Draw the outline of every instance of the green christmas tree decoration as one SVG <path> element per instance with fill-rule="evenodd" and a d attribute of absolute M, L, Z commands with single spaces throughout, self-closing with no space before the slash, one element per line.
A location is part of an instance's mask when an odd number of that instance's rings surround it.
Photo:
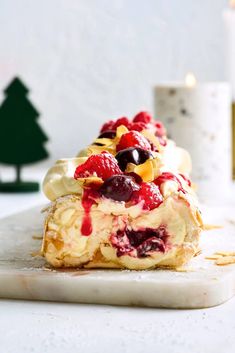
<path fill-rule="evenodd" d="M 47 158 L 48 154 L 44 146 L 45 142 L 49 140 L 38 124 L 39 113 L 30 102 L 27 97 L 29 91 L 20 79 L 16 77 L 12 81 L 4 91 L 5 98 L 0 107 L 0 163 L 15 166 L 16 172 L 16 178 L 14 182 L 0 182 L 0 192 L 30 192 L 39 190 L 39 184 L 36 182 L 26 182 L 21 180 L 21 170 L 22 166 L 37 162 Z"/>

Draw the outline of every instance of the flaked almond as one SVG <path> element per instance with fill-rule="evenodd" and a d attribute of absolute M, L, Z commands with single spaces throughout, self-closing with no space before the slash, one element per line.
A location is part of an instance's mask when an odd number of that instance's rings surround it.
<path fill-rule="evenodd" d="M 231 264 L 235 264 L 235 256 L 225 256 L 227 257 L 222 257 L 217 260 L 216 260 L 215 264 L 216 262 L 216 265 L 222 266 Z"/>
<path fill-rule="evenodd" d="M 67 209 L 60 214 L 60 220 L 62 225 L 68 224 L 75 212 L 75 209 L 70 208 L 68 209 Z"/>
<path fill-rule="evenodd" d="M 214 253 L 216 254 L 214 255 L 228 256 L 235 256 L 235 252 L 225 251 L 218 251 Z"/>
<path fill-rule="evenodd" d="M 145 129 L 146 130 L 141 131 L 141 134 L 145 137 L 152 143 L 153 143 L 153 144 L 159 152 L 163 150 L 163 148 L 161 144 L 159 143 L 159 139 L 151 132 L 149 130 Z"/>
<path fill-rule="evenodd" d="M 75 179 L 83 186 L 87 186 L 91 184 L 102 184 L 103 182 L 104 181 L 100 178 L 96 176 L 89 176 L 91 177 L 81 178 Z"/>
<path fill-rule="evenodd" d="M 109 138 L 97 138 L 94 142 L 94 143 L 98 143 L 103 145 L 104 148 L 105 147 L 107 147 L 113 145 L 113 140 Z M 98 147 L 103 147 L 101 146 Z"/>
<path fill-rule="evenodd" d="M 59 227 L 57 226 L 59 225 L 55 224 L 52 220 L 50 220 L 47 225 L 49 230 L 56 231 L 57 231 Z"/>
<path fill-rule="evenodd" d="M 217 260 L 223 257 L 219 255 L 209 255 L 211 256 L 206 256 L 205 259 L 210 260 Z"/>
<path fill-rule="evenodd" d="M 207 224 L 203 224 L 203 230 L 209 230 L 220 229 L 224 227 L 220 225 Z"/>
<path fill-rule="evenodd" d="M 115 148 L 115 144 L 112 145 L 108 146 L 107 147 L 106 145 L 104 149 L 104 146 L 90 145 L 87 149 L 87 155 L 90 156 L 96 154 L 100 154 L 105 149 L 105 151 L 106 151 L 114 155 L 116 150 Z"/>

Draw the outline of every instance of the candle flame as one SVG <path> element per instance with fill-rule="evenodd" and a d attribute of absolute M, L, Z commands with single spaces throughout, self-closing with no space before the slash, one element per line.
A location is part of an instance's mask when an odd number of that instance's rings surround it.
<path fill-rule="evenodd" d="M 230 0 L 230 2 L 229 3 L 231 8 L 235 8 L 235 0 Z"/>
<path fill-rule="evenodd" d="M 193 73 L 189 72 L 186 76 L 185 79 L 185 83 L 187 87 L 194 87 L 196 84 L 196 79 Z"/>

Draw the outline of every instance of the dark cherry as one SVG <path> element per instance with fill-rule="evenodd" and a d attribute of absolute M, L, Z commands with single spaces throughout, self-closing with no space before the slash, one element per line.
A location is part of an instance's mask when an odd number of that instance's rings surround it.
<path fill-rule="evenodd" d="M 159 251 L 164 253 L 166 250 L 166 244 L 168 236 L 165 227 L 163 225 L 156 229 L 147 228 L 143 230 L 136 230 L 126 228 L 126 229 L 121 231 L 119 230 L 116 235 L 112 236 L 111 240 L 113 245 L 117 250 L 117 257 L 121 256 L 126 255 L 135 249 L 136 249 L 138 258 L 148 257 L 147 253 L 151 251 Z"/>
<path fill-rule="evenodd" d="M 134 191 L 140 190 L 140 186 L 137 184 L 135 182 L 130 176 L 120 175 L 114 175 L 105 180 L 100 189 L 100 193 L 107 198 L 114 199 L 112 200 L 119 201 L 125 201 L 125 202 L 129 201 Z"/>
<path fill-rule="evenodd" d="M 108 130 L 106 131 L 101 133 L 98 137 L 99 138 L 108 138 L 112 139 L 115 138 L 116 135 L 116 131 L 114 130 Z"/>
<path fill-rule="evenodd" d="M 159 251 L 164 253 L 165 251 L 165 245 L 163 240 L 155 237 L 152 237 L 143 242 L 137 249 L 137 253 L 140 258 L 146 257 L 149 255 L 145 254 L 150 251 Z"/>
<path fill-rule="evenodd" d="M 140 176 L 134 172 L 129 172 L 127 173 L 126 171 L 125 175 L 132 177 L 132 178 L 137 184 L 141 184 L 143 181 L 141 177 L 142 176 Z"/>
<path fill-rule="evenodd" d="M 126 229 L 126 234 L 132 246 L 137 247 L 141 244 L 148 239 L 153 238 L 158 238 L 165 239 L 166 235 L 165 228 L 163 227 L 158 227 L 160 228 L 156 229 L 147 228 L 143 230 L 136 230 L 138 231 L 130 230 Z"/>
<path fill-rule="evenodd" d="M 143 163 L 148 159 L 152 159 L 153 157 L 152 153 L 149 151 L 142 149 L 138 147 L 132 147 L 125 149 L 118 152 L 115 157 L 117 159 L 119 166 L 122 171 L 125 171 L 126 167 L 128 163 L 132 163 L 138 165 Z"/>

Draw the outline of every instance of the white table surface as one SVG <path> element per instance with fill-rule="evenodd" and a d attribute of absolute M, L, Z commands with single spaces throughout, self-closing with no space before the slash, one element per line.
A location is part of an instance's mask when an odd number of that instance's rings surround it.
<path fill-rule="evenodd" d="M 55 303 L 8 300 L 0 300 L 0 353 L 65 353 L 69 352 L 104 353 L 148 352 L 175 353 L 235 353 L 235 298 L 222 305 L 214 308 L 199 310 L 174 310 L 142 308 L 114 307 L 110 306 Z M 47 201 L 41 193 L 16 195 L 0 194 L 0 218 Z M 42 175 L 44 171 L 39 171 L 38 178 Z"/>

